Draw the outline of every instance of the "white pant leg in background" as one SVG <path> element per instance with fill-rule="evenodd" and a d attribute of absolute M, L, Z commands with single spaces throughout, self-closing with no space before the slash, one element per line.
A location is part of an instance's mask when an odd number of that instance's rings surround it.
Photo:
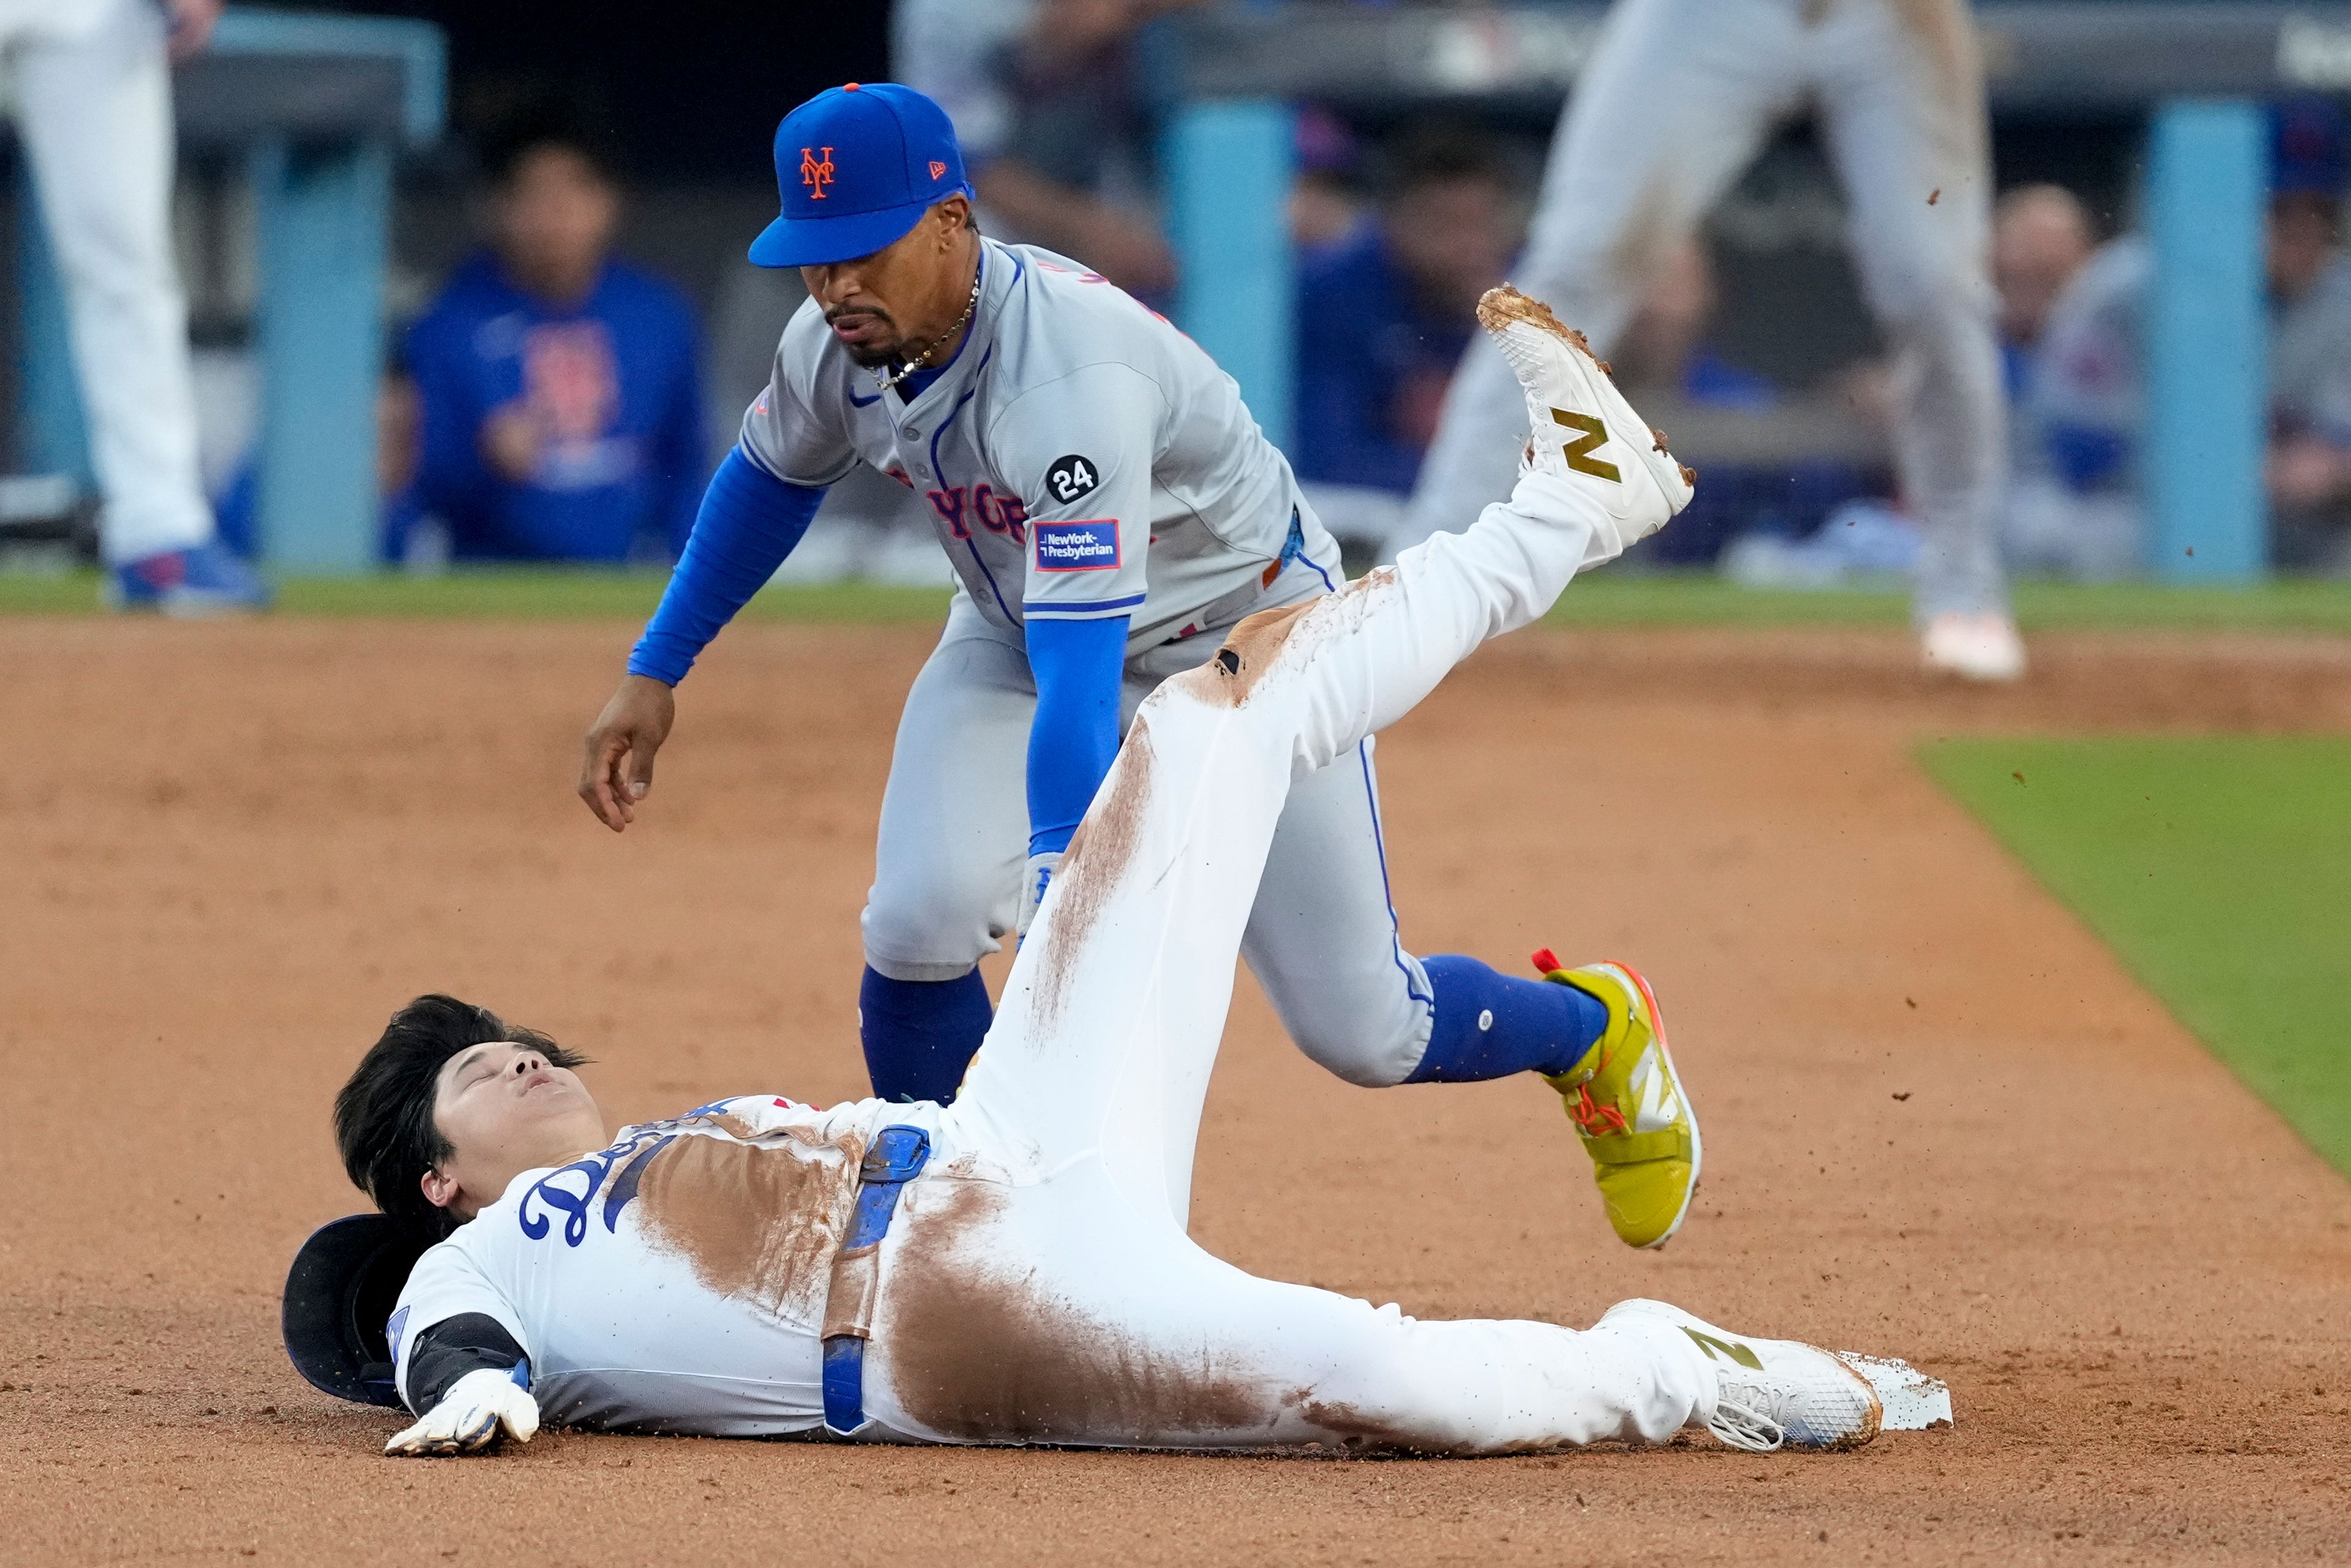
<path fill-rule="evenodd" d="M 1921 620 L 1938 612 L 2004 610 L 2008 595 L 1998 544 L 1998 520 L 2007 466 L 2006 408 L 1994 330 L 1996 299 L 1989 271 L 1992 185 L 1982 75 L 1973 27 L 1963 0 L 1897 5 L 1891 0 L 1844 0 L 1810 35 L 1823 139 L 1847 200 L 1850 246 L 1867 301 L 1896 358 L 1896 459 L 1906 500 L 1923 524 L 1916 609 Z"/>
<path fill-rule="evenodd" d="M 106 559 L 114 564 L 204 543 L 214 536 L 214 518 L 201 487 L 184 301 L 172 253 L 170 215 L 174 152 L 165 27 L 160 7 L 142 0 L 105 0 L 96 25 L 54 29 L 33 24 L 7 43 L 16 93 L 16 119 L 66 290 L 72 342 L 98 479 L 106 501 L 100 524 Z"/>
<path fill-rule="evenodd" d="M 1814 8 L 1788 0 L 1620 0 L 1562 117 L 1516 280 L 1606 354 L 1636 309 L 1656 266 L 1719 200 L 1781 118 L 1810 103 L 1850 206 L 1850 245 L 1869 302 L 1898 360 L 1896 455 L 1906 493 L 1923 518 L 1927 538 L 1917 593 L 1917 613 L 2000 609 L 2007 602 L 1996 538 L 1996 508 L 2004 469 L 2004 405 L 1992 329 L 1988 255 L 1991 180 L 1980 64 L 1964 0 L 1845 0 Z M 1520 397 L 1499 353 L 1479 336 L 1458 368 L 1397 542 L 1417 540 L 1506 491 L 1514 459 Z"/>
<path fill-rule="evenodd" d="M 1549 304 L 1604 358 L 1640 306 L 1661 265 L 1752 159 L 1776 119 L 1798 107 L 1803 80 L 1802 33 L 1795 0 L 1622 0 L 1610 13 L 1554 135 L 1524 255 L 1512 270 L 1517 287 Z M 1499 352 L 1484 333 L 1474 333 L 1450 386 L 1395 549 L 1425 539 L 1509 493 L 1525 432 L 1521 391 Z"/>
<path fill-rule="evenodd" d="M 1214 1448 L 1352 1440 L 1439 1452 L 1486 1453 L 1627 1437 L 1657 1440 L 1710 1412 L 1712 1382 L 1696 1345 L 1670 1328 L 1633 1320 L 1583 1333 L 1534 1322 L 1419 1322 L 1331 1292 L 1254 1279 L 1200 1250 L 1185 1232 L 1199 1119 L 1260 873 L 1290 789 L 1409 710 L 1479 643 L 1540 616 L 1576 571 L 1593 538 L 1588 492 L 1538 475 L 1463 535 L 1441 535 L 1349 590 L 1237 632 L 1238 677 L 1213 664 L 1171 680 L 1144 706 L 1014 966 L 994 1027 L 939 1127 L 940 1164 L 906 1190 L 885 1247 L 866 1379 L 867 1408 L 886 1431 L 923 1439 Z"/>

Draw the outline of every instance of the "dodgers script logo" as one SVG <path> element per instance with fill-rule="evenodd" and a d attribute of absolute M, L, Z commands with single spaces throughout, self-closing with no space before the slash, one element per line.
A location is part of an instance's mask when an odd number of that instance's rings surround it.
<path fill-rule="evenodd" d="M 799 171 L 803 183 L 811 192 L 811 199 L 826 199 L 825 185 L 833 181 L 835 176 L 831 145 L 823 147 L 821 162 L 817 157 L 815 149 L 804 146 Z"/>
<path fill-rule="evenodd" d="M 1036 544 L 1037 570 L 1053 572 L 1115 570 L 1122 564 L 1116 519 L 1104 519 L 1031 524 L 1031 532 Z"/>
<path fill-rule="evenodd" d="M 550 1232 L 556 1214 L 564 1217 L 562 1238 L 568 1247 L 578 1248 L 588 1236 L 590 1207 L 601 1190 L 606 1192 L 601 1216 L 607 1233 L 615 1231 L 622 1213 L 637 1194 L 643 1177 L 661 1151 L 677 1139 L 679 1130 L 689 1123 L 709 1120 L 725 1112 L 733 1102 L 720 1100 L 691 1110 L 677 1118 L 630 1126 L 615 1145 L 555 1170 L 534 1185 L 517 1207 L 517 1218 L 522 1233 L 532 1241 L 543 1240 Z M 606 1191 L 606 1181 L 619 1172 Z M 778 1107 L 789 1104 L 779 1098 Z"/>

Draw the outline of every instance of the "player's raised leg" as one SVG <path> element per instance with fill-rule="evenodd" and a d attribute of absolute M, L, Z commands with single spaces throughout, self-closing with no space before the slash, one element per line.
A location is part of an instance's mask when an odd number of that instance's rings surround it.
<path fill-rule="evenodd" d="M 1479 643 L 1541 616 L 1579 570 L 1613 558 L 1687 503 L 1691 483 L 1573 337 L 1533 300 L 1499 289 L 1480 304 L 1480 317 L 1521 375 L 1538 423 L 1529 443 L 1529 469 L 1510 500 L 1489 507 L 1466 533 L 1440 535 L 1341 593 L 1246 621 L 1210 664 L 1171 681 L 1144 706 L 1013 969 L 997 1020 L 954 1113 L 998 1149 L 1045 1170 L 1076 1158 L 1099 1157 L 1134 1200 L 1182 1224 L 1199 1107 L 1229 1001 L 1232 964 L 1291 782 L 1328 765 L 1408 710 Z"/>

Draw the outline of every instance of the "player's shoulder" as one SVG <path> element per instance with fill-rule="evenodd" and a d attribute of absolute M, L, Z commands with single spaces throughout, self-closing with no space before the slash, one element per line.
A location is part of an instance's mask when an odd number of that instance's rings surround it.
<path fill-rule="evenodd" d="M 1005 246 L 1006 258 L 1020 268 L 999 319 L 987 374 L 992 422 L 1017 409 L 1060 420 L 1078 419 L 1092 413 L 1118 417 L 1124 407 L 1122 392 L 1162 396 L 1187 373 L 1184 352 L 1199 353 L 1164 318 L 1081 264 L 1034 246 Z"/>
<path fill-rule="evenodd" d="M 1105 361 L 1147 364 L 1185 341 L 1169 321 L 1103 277 L 1076 261 L 1033 246 L 1000 246 L 998 258 L 1015 268 L 1004 308 L 998 338 L 1012 358 L 1008 369 L 1030 381 L 1090 363 Z"/>

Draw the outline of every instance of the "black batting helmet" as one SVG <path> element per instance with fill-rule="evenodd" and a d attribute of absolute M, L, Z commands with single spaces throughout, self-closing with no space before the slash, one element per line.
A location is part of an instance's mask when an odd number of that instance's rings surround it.
<path fill-rule="evenodd" d="M 312 1385 L 340 1399 L 396 1408 L 402 1407 L 385 1326 L 413 1265 L 434 1239 L 381 1212 L 339 1218 L 315 1231 L 296 1254 L 283 1296 L 282 1333 L 293 1365 Z"/>

